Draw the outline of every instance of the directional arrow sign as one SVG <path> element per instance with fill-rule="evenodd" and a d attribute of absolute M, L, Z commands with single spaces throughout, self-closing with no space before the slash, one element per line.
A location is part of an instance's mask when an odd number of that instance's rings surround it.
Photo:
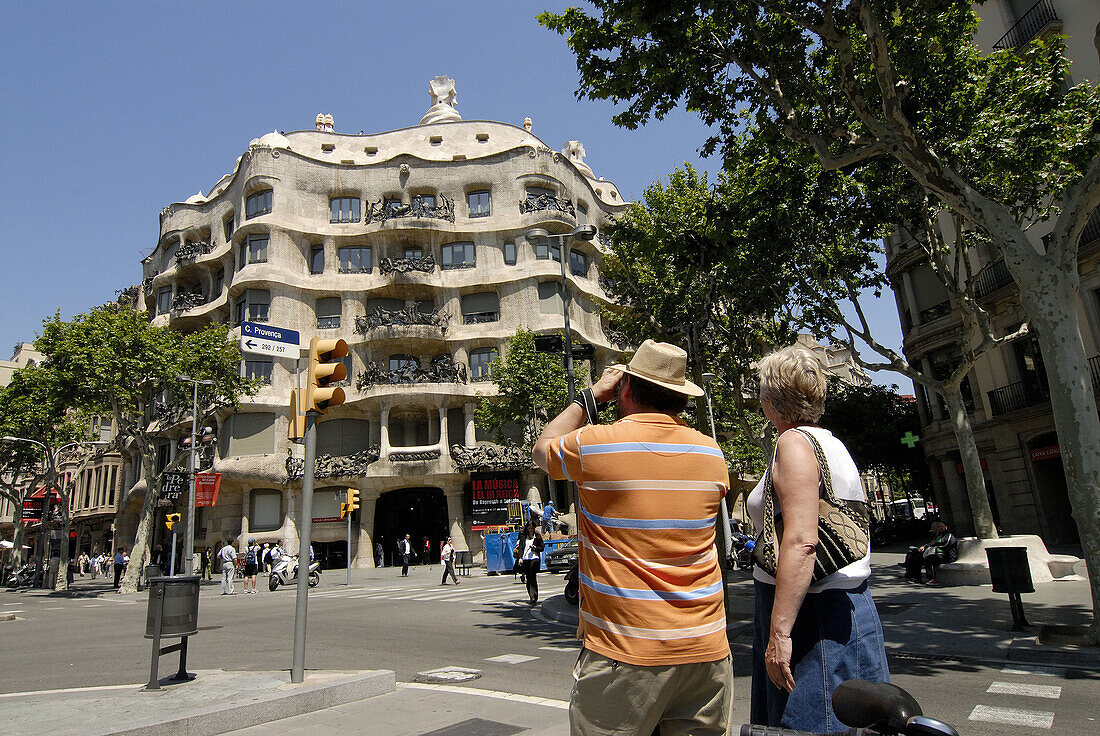
<path fill-rule="evenodd" d="M 287 357 L 298 358 L 300 351 L 299 332 L 263 324 L 247 322 L 241 322 L 241 328 L 240 349 L 244 352 L 255 353 L 280 357 Z"/>

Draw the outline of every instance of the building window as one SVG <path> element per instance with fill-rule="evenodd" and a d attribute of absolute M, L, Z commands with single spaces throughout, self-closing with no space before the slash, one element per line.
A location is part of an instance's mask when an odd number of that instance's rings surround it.
<path fill-rule="evenodd" d="M 577 225 L 584 225 L 588 223 L 588 219 L 587 216 L 588 212 L 586 207 L 578 204 L 576 208 L 577 220 Z"/>
<path fill-rule="evenodd" d="M 411 260 L 415 260 L 423 258 L 423 249 L 419 247 L 414 247 L 410 246 L 403 249 L 403 258 Z"/>
<path fill-rule="evenodd" d="M 551 245 L 548 243 L 541 243 L 534 246 L 536 258 L 540 260 L 545 260 L 552 259 L 557 262 L 561 262 L 561 249 L 560 245 Z"/>
<path fill-rule="evenodd" d="M 212 299 L 216 299 L 221 293 L 224 287 L 225 273 L 224 267 L 219 269 L 216 275 L 211 296 Z"/>
<path fill-rule="evenodd" d="M 275 414 L 264 412 L 235 413 L 227 418 L 222 430 L 219 434 L 219 452 L 223 458 L 268 454 L 274 452 L 275 436 L 274 430 Z"/>
<path fill-rule="evenodd" d="M 560 282 L 555 281 L 538 282 L 539 312 L 545 314 L 562 314 L 563 306 L 562 290 Z"/>
<path fill-rule="evenodd" d="M 499 298 L 495 292 L 481 292 L 477 293 L 464 295 L 461 299 L 461 308 L 463 319 L 463 324 L 475 324 L 499 321 Z"/>
<path fill-rule="evenodd" d="M 514 242 L 506 242 L 504 245 L 504 263 L 511 266 L 516 264 L 517 260 L 516 253 L 516 248 Z"/>
<path fill-rule="evenodd" d="M 315 245 L 310 248 L 309 269 L 311 274 L 319 274 L 324 272 L 324 249 L 323 245 Z"/>
<path fill-rule="evenodd" d="M 531 210 L 544 209 L 546 207 L 540 204 L 541 199 L 544 203 L 547 198 L 554 199 L 556 195 L 555 191 L 546 187 L 532 186 L 526 187 L 526 197 L 528 205 Z"/>
<path fill-rule="evenodd" d="M 282 493 L 277 490 L 258 489 L 252 491 L 249 518 L 249 532 L 255 532 L 272 531 L 280 529 L 283 524 L 282 499 Z"/>
<path fill-rule="evenodd" d="M 270 299 L 270 293 L 266 290 L 248 289 L 243 297 L 236 302 L 236 324 L 246 321 L 257 322 L 268 322 Z"/>
<path fill-rule="evenodd" d="M 235 216 L 231 214 L 223 221 L 223 229 L 224 239 L 226 243 L 230 243 L 235 230 Z"/>
<path fill-rule="evenodd" d="M 437 200 L 435 194 L 419 194 L 413 196 L 413 204 L 415 209 L 418 206 L 429 209 L 436 207 L 436 202 Z"/>
<path fill-rule="evenodd" d="M 248 236 L 246 240 L 241 244 L 240 251 L 240 269 L 249 264 L 268 262 L 268 254 L 269 236 L 265 234 L 255 234 Z"/>
<path fill-rule="evenodd" d="M 575 250 L 570 250 L 570 268 L 573 275 L 587 277 L 588 273 L 588 256 L 583 252 Z"/>
<path fill-rule="evenodd" d="M 490 368 L 490 364 L 498 358 L 498 351 L 494 348 L 479 348 L 471 351 L 469 355 L 470 375 L 472 380 L 484 380 L 492 377 Z"/>
<path fill-rule="evenodd" d="M 340 248 L 338 252 L 339 258 L 339 273 L 370 273 L 372 266 L 371 248 L 366 246 L 351 246 Z"/>
<path fill-rule="evenodd" d="M 401 199 L 397 198 L 386 198 L 383 204 L 384 216 L 387 218 L 391 218 L 397 216 L 403 205 Z"/>
<path fill-rule="evenodd" d="M 317 326 L 320 329 L 332 329 L 340 327 L 342 305 L 340 297 L 325 297 L 317 300 L 316 304 Z"/>
<path fill-rule="evenodd" d="M 164 314 L 169 312 L 172 304 L 172 287 L 163 287 L 158 290 L 157 297 L 157 314 Z"/>
<path fill-rule="evenodd" d="M 337 197 L 330 199 L 330 222 L 335 223 L 348 223 L 357 222 L 361 219 L 360 206 L 360 200 L 355 197 Z"/>
<path fill-rule="evenodd" d="M 249 219 L 272 212 L 273 191 L 269 189 L 264 191 L 258 192 L 250 196 L 246 200 L 246 219 Z"/>
<path fill-rule="evenodd" d="M 266 385 L 270 385 L 272 381 L 273 364 L 273 360 L 269 359 L 246 359 L 244 362 L 244 376 L 247 378 L 257 380 Z"/>
<path fill-rule="evenodd" d="M 452 269 L 473 268 L 475 265 L 475 247 L 473 242 L 459 242 L 444 245 L 442 251 L 442 264 L 441 269 L 446 270 Z"/>
<path fill-rule="evenodd" d="M 469 218 L 486 217 L 490 215 L 490 192 L 487 190 L 470 192 L 467 196 L 469 212 Z"/>

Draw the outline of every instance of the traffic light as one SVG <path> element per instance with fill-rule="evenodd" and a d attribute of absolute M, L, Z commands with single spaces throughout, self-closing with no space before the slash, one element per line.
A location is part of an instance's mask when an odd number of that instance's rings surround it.
<path fill-rule="evenodd" d="M 345 398 L 343 389 L 336 387 L 330 387 L 330 384 L 345 380 L 348 371 L 340 359 L 348 355 L 347 343 L 341 339 L 321 339 L 313 336 L 310 343 L 309 363 L 304 410 L 322 413 L 327 409 L 344 403 Z"/>
<path fill-rule="evenodd" d="M 358 489 L 350 488 L 347 491 L 347 504 L 349 513 L 359 509 L 359 493 Z"/>
<path fill-rule="evenodd" d="M 295 388 L 291 390 L 288 421 L 288 439 L 294 442 L 299 442 L 304 439 L 305 431 L 305 417 L 304 413 L 300 411 L 299 402 L 299 390 Z"/>
<path fill-rule="evenodd" d="M 166 527 L 170 532 L 173 528 L 173 526 L 181 520 L 181 513 L 173 513 L 171 514 L 167 514 L 165 518 Z"/>

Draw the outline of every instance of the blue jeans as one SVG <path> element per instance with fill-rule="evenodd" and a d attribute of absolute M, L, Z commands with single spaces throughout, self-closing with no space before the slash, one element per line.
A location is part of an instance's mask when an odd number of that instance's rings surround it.
<path fill-rule="evenodd" d="M 776 586 L 755 581 L 755 615 L 750 717 L 751 723 L 822 733 L 840 731 L 849 728 L 834 716 L 831 699 L 835 688 L 846 680 L 857 678 L 875 682 L 889 682 L 889 674 L 882 629 L 875 605 L 865 583 L 851 590 L 831 590 L 807 594 L 798 614 L 791 634 L 793 649 L 791 668 L 796 685 L 792 694 L 778 688 L 769 679 L 764 662 Z"/>

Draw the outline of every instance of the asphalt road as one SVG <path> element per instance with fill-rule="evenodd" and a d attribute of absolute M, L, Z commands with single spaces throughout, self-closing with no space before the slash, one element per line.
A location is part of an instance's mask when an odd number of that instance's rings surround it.
<path fill-rule="evenodd" d="M 392 669 L 400 682 L 413 680 L 417 673 L 453 665 L 480 671 L 481 677 L 465 685 L 567 701 L 578 647 L 572 628 L 546 619 L 528 605 L 524 588 L 511 575 L 462 579 L 461 586 L 439 586 L 439 566 L 415 569 L 407 580 L 390 570 L 374 571 L 346 588 L 342 571 L 327 573 L 310 597 L 306 665 L 312 669 Z M 145 682 L 152 643 L 144 638 L 146 596 L 75 598 L 0 591 L 0 615 L 12 611 L 16 620 L 0 621 L 0 693 Z M 890 661 L 894 682 L 912 692 L 927 714 L 953 724 L 963 736 L 1005 734 L 1091 735 L 1098 732 L 1100 674 L 1038 668 L 1027 671 L 972 663 L 897 657 Z M 200 598 L 199 633 L 191 639 L 189 669 L 278 670 L 291 667 L 295 589 L 249 595 L 221 596 L 217 584 L 205 584 Z M 739 638 L 734 647 L 736 719 L 747 721 L 751 643 Z M 560 594 L 563 583 L 560 574 L 540 576 L 543 597 Z M 163 671 L 174 668 L 173 654 L 162 659 Z"/>

